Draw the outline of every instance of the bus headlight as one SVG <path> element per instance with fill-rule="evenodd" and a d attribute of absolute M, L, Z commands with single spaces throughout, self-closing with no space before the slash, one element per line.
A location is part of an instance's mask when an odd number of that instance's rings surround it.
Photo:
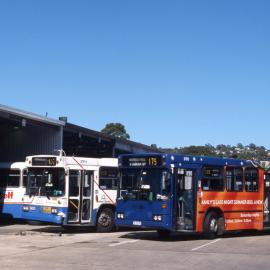
<path fill-rule="evenodd" d="M 28 205 L 23 205 L 22 207 L 22 211 L 27 212 L 29 212 L 30 209 Z"/>
<path fill-rule="evenodd" d="M 162 215 L 153 215 L 153 219 L 154 221 L 158 221 L 161 222 L 162 220 Z"/>
<path fill-rule="evenodd" d="M 117 213 L 117 218 L 120 219 L 124 219 L 124 213 Z"/>
<path fill-rule="evenodd" d="M 51 209 L 51 213 L 53 214 L 57 214 L 58 213 L 58 209 L 53 207 Z"/>

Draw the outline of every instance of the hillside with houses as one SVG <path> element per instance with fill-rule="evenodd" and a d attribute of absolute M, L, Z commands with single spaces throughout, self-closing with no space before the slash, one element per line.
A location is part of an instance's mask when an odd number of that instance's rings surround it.
<path fill-rule="evenodd" d="M 265 148 L 264 146 L 258 146 L 252 143 L 246 146 L 239 142 L 236 146 L 221 144 L 214 146 L 210 144 L 207 144 L 203 146 L 193 146 L 195 145 L 183 147 L 167 148 L 160 148 L 158 149 L 168 153 L 179 154 L 199 155 L 217 157 L 225 157 L 241 159 L 261 161 L 265 161 L 265 167 L 270 161 L 270 150 Z M 156 145 L 151 145 L 154 147 Z"/>

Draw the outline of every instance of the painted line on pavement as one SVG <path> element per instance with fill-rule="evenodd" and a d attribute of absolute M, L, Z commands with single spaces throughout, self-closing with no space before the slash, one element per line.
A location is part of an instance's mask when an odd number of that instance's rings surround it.
<path fill-rule="evenodd" d="M 195 251 L 207 246 L 211 245 L 221 240 L 222 239 L 217 239 L 213 241 L 205 244 L 192 249 L 191 251 Z"/>
<path fill-rule="evenodd" d="M 111 244 L 108 246 L 113 247 L 121 245 L 130 243 L 134 243 L 138 241 L 139 240 L 128 240 L 130 241 L 125 241 L 117 243 Z"/>

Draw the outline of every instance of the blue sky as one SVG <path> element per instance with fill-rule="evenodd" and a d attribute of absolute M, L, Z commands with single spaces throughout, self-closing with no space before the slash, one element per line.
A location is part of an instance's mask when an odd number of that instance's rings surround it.
<path fill-rule="evenodd" d="M 41 1 L 1 0 L 0 5 L 0 103 L 6 105 L 26 110 L 55 118 L 62 115 L 67 115 L 70 122 L 97 130 L 101 129 L 109 122 L 120 122 L 125 125 L 132 139 L 147 144 L 153 143 L 163 147 L 178 147 L 190 145 L 219 144 L 255 143 L 270 148 L 270 126 L 268 122 L 270 107 L 270 1 L 266 0 L 196 0 L 175 1 L 143 0 L 107 0 L 91 1 L 46 0 Z"/>

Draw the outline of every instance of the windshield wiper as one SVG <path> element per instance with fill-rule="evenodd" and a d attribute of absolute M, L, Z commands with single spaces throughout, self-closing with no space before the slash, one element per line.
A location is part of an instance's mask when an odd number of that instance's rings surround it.
<path fill-rule="evenodd" d="M 30 187 L 29 190 L 29 197 L 31 198 L 33 196 L 37 196 L 38 192 L 37 191 L 37 187 Z"/>
<path fill-rule="evenodd" d="M 48 200 L 51 200 L 50 196 L 48 195 L 48 191 L 46 191 L 46 198 L 47 196 Z"/>
<path fill-rule="evenodd" d="M 46 198 L 47 196 L 48 201 L 49 200 L 51 199 L 49 195 L 49 191 L 45 186 L 45 193 L 44 191 Z"/>

